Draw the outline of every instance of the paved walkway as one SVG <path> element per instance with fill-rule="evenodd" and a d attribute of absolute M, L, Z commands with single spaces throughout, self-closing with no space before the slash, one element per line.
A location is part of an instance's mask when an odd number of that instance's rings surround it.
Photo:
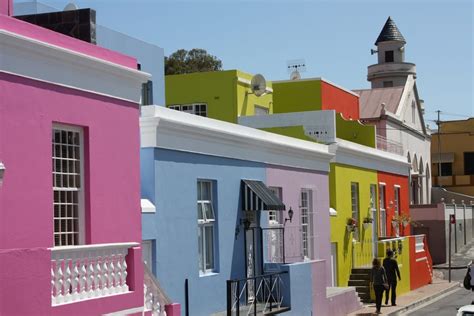
<path fill-rule="evenodd" d="M 443 297 L 461 288 L 459 282 L 453 282 L 449 283 L 445 280 L 434 278 L 432 283 L 398 297 L 397 298 L 397 306 L 390 306 L 382 305 L 381 311 L 383 315 L 402 315 L 422 305 Z M 375 304 L 367 304 L 361 309 L 348 315 L 358 315 L 360 316 L 365 315 L 375 315 Z"/>

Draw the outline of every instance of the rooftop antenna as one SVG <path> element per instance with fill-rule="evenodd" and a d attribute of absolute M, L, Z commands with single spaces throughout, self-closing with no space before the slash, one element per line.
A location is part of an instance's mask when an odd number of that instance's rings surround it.
<path fill-rule="evenodd" d="M 65 7 L 63 11 L 70 11 L 77 10 L 79 9 L 77 5 L 75 3 L 71 2 L 69 3 L 68 3 Z"/>
<path fill-rule="evenodd" d="M 299 59 L 295 60 L 291 60 L 287 61 L 287 68 L 288 72 L 290 75 L 290 80 L 297 80 L 301 79 L 301 72 L 305 72 L 306 70 L 306 64 L 304 59 Z"/>

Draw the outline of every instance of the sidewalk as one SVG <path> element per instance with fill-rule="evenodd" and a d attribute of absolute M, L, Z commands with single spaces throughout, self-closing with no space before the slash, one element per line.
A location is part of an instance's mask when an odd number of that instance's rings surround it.
<path fill-rule="evenodd" d="M 397 306 L 390 306 L 382 305 L 382 310 L 381 308 L 382 315 L 401 315 L 409 311 L 415 310 L 422 305 L 433 301 L 444 296 L 445 294 L 453 292 L 461 288 L 459 282 L 453 282 L 449 283 L 445 280 L 434 278 L 432 283 L 405 294 L 397 298 Z M 375 315 L 375 304 L 365 304 L 363 308 L 348 315 L 358 316 L 369 315 Z"/>

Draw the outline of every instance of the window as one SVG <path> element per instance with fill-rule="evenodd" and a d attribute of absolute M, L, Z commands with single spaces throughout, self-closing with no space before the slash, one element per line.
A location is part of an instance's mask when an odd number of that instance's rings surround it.
<path fill-rule="evenodd" d="M 383 81 L 383 86 L 384 88 L 393 87 L 393 81 Z"/>
<path fill-rule="evenodd" d="M 207 104 L 203 103 L 197 103 L 193 104 L 189 104 L 173 105 L 168 106 L 168 108 L 196 115 L 201 116 L 207 117 Z"/>
<path fill-rule="evenodd" d="M 269 113 L 269 109 L 265 107 L 257 105 L 255 105 L 254 109 L 255 116 L 262 115 L 268 115 Z"/>
<path fill-rule="evenodd" d="M 59 125 L 53 127 L 52 134 L 53 197 L 54 217 L 54 246 L 67 246 L 82 244 L 82 234 L 81 230 L 82 222 L 83 202 L 82 173 L 83 149 L 82 130 L 78 128 Z"/>
<path fill-rule="evenodd" d="M 283 224 L 283 220 L 282 215 L 284 214 L 280 211 L 269 211 L 268 216 L 270 226 L 271 225 L 276 225 Z M 270 190 L 281 200 L 282 200 L 282 188 L 280 187 L 269 187 Z"/>
<path fill-rule="evenodd" d="M 379 184 L 379 197 L 380 217 L 380 236 L 386 236 L 386 209 L 385 190 L 385 184 Z"/>
<path fill-rule="evenodd" d="M 371 210 L 375 210 L 376 208 L 376 202 L 377 204 L 376 197 L 376 186 L 375 184 L 371 184 L 370 187 L 370 208 Z"/>
<path fill-rule="evenodd" d="M 302 189 L 300 199 L 301 228 L 302 236 L 302 245 L 303 257 L 306 259 L 313 259 L 313 225 L 312 194 L 312 190 L 306 189 Z"/>
<path fill-rule="evenodd" d="M 153 85 L 152 81 L 147 81 L 147 82 L 142 84 L 142 92 L 141 105 L 152 105 L 153 103 Z"/>
<path fill-rule="evenodd" d="M 448 162 L 444 163 L 441 163 L 441 176 L 451 176 L 453 175 L 452 170 L 452 163 Z M 438 171 L 439 173 L 439 167 L 438 163 L 435 163 L 435 167 Z"/>
<path fill-rule="evenodd" d="M 198 232 L 199 268 L 201 273 L 205 273 L 213 271 L 215 268 L 214 252 L 215 254 L 215 216 L 212 197 L 213 182 L 206 180 L 197 180 L 197 200 L 198 222 Z"/>
<path fill-rule="evenodd" d="M 153 267 L 153 240 L 143 240 L 142 243 L 142 257 L 145 264 L 149 269 L 151 271 L 153 270 L 152 265 Z"/>
<path fill-rule="evenodd" d="M 354 183 L 351 183 L 351 200 L 352 218 L 356 220 L 357 221 L 357 225 L 359 225 L 359 185 L 360 184 L 352 182 Z M 357 241 L 359 237 L 357 233 L 356 234 L 355 232 L 354 237 Z"/>
<path fill-rule="evenodd" d="M 474 175 L 474 152 L 464 152 L 464 170 L 465 170 L 464 174 L 467 175 Z"/>
<path fill-rule="evenodd" d="M 398 186 L 394 186 L 394 214 L 397 218 L 400 214 L 400 187 Z M 396 236 L 399 236 L 399 230 L 400 228 L 398 224 L 397 226 L 396 224 L 395 229 Z"/>
<path fill-rule="evenodd" d="M 385 62 L 394 62 L 394 51 L 385 51 Z"/>

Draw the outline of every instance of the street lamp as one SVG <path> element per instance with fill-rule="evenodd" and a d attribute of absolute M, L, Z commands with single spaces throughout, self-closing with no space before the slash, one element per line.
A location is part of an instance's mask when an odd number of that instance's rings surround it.
<path fill-rule="evenodd" d="M 290 206 L 290 209 L 288 211 L 288 218 L 285 218 L 285 225 L 288 220 L 289 220 L 291 224 L 292 220 L 293 217 L 294 213 L 294 212 Z"/>

